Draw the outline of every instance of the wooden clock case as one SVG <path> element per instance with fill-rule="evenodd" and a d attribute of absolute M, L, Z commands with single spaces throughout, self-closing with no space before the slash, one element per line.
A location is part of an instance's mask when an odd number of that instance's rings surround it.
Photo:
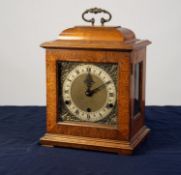
<path fill-rule="evenodd" d="M 67 29 L 60 34 L 58 40 L 43 43 L 41 47 L 46 48 L 47 91 L 47 130 L 45 135 L 40 139 L 40 143 L 43 145 L 68 147 L 97 150 L 121 153 L 126 154 L 131 154 L 136 147 L 147 135 L 150 130 L 145 125 L 144 117 L 145 103 L 145 82 L 146 60 L 146 46 L 150 44 L 150 41 L 136 39 L 135 35 L 131 30 L 120 27 L 77 26 L 72 28 Z M 114 128 L 113 126 L 99 124 L 82 122 L 61 122 L 57 120 L 58 110 L 58 98 L 57 67 L 56 65 L 57 61 L 62 61 L 94 63 L 118 63 L 118 88 L 117 97 L 118 109 L 117 124 Z M 134 91 L 135 65 L 140 62 L 140 74 L 139 99 L 140 111 L 134 115 Z"/>

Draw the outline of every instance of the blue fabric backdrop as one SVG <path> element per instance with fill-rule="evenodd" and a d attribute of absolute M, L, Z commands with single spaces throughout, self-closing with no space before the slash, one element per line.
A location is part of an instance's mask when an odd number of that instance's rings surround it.
<path fill-rule="evenodd" d="M 150 135 L 144 143 L 138 147 L 133 156 L 126 156 L 109 153 L 92 151 L 81 150 L 65 148 L 51 148 L 43 147 L 38 144 L 40 137 L 45 133 L 45 107 L 0 107 L 0 175 L 181 175 L 181 107 L 159 107 L 153 106 L 146 108 L 146 123 L 151 129 Z"/>

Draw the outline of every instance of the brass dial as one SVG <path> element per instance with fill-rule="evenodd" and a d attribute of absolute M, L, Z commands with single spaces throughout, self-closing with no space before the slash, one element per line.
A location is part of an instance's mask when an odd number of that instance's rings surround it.
<path fill-rule="evenodd" d="M 87 64 L 85 65 L 79 65 L 74 68 L 67 76 L 63 84 L 62 95 L 63 93 L 63 100 L 68 110 L 76 117 L 83 121 L 90 121 L 95 122 L 100 120 L 108 116 L 113 109 L 116 101 L 116 89 L 114 83 L 112 79 L 106 71 L 99 67 L 91 64 Z"/>

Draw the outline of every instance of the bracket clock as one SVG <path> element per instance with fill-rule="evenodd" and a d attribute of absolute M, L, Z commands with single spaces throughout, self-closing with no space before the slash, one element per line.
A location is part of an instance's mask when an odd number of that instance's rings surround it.
<path fill-rule="evenodd" d="M 113 152 L 127 154 L 131 154 L 136 147 L 147 135 L 149 131 L 144 122 L 145 94 L 145 81 L 146 59 L 146 46 L 150 44 L 150 41 L 136 39 L 135 35 L 131 30 L 117 26 L 104 26 L 104 23 L 110 21 L 112 16 L 108 11 L 97 8 L 87 9 L 81 16 L 86 21 L 92 23 L 92 26 L 78 26 L 64 30 L 59 36 L 57 40 L 43 43 L 41 47 L 46 48 L 47 89 L 47 127 L 45 135 L 40 140 L 41 145 L 79 148 Z M 87 19 L 90 13 L 96 14 L 99 13 L 106 13 L 107 18 L 101 18 L 101 26 L 94 26 L 95 18 Z"/>

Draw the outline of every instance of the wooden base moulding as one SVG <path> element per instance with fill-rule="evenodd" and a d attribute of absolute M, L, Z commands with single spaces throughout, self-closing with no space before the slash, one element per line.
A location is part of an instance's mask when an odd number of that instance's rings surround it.
<path fill-rule="evenodd" d="M 126 154 L 128 155 L 133 153 L 134 149 L 138 146 L 139 143 L 143 141 L 143 140 L 148 134 L 150 130 L 150 129 L 145 126 L 143 128 L 139 130 L 135 136 L 129 141 L 114 140 L 108 139 L 93 138 L 87 137 L 76 136 L 59 134 L 47 133 L 40 139 L 40 144 L 44 145 L 45 146 L 54 146 L 67 147 L 84 149 L 88 149 L 101 151 L 116 152 L 114 153 Z"/>

